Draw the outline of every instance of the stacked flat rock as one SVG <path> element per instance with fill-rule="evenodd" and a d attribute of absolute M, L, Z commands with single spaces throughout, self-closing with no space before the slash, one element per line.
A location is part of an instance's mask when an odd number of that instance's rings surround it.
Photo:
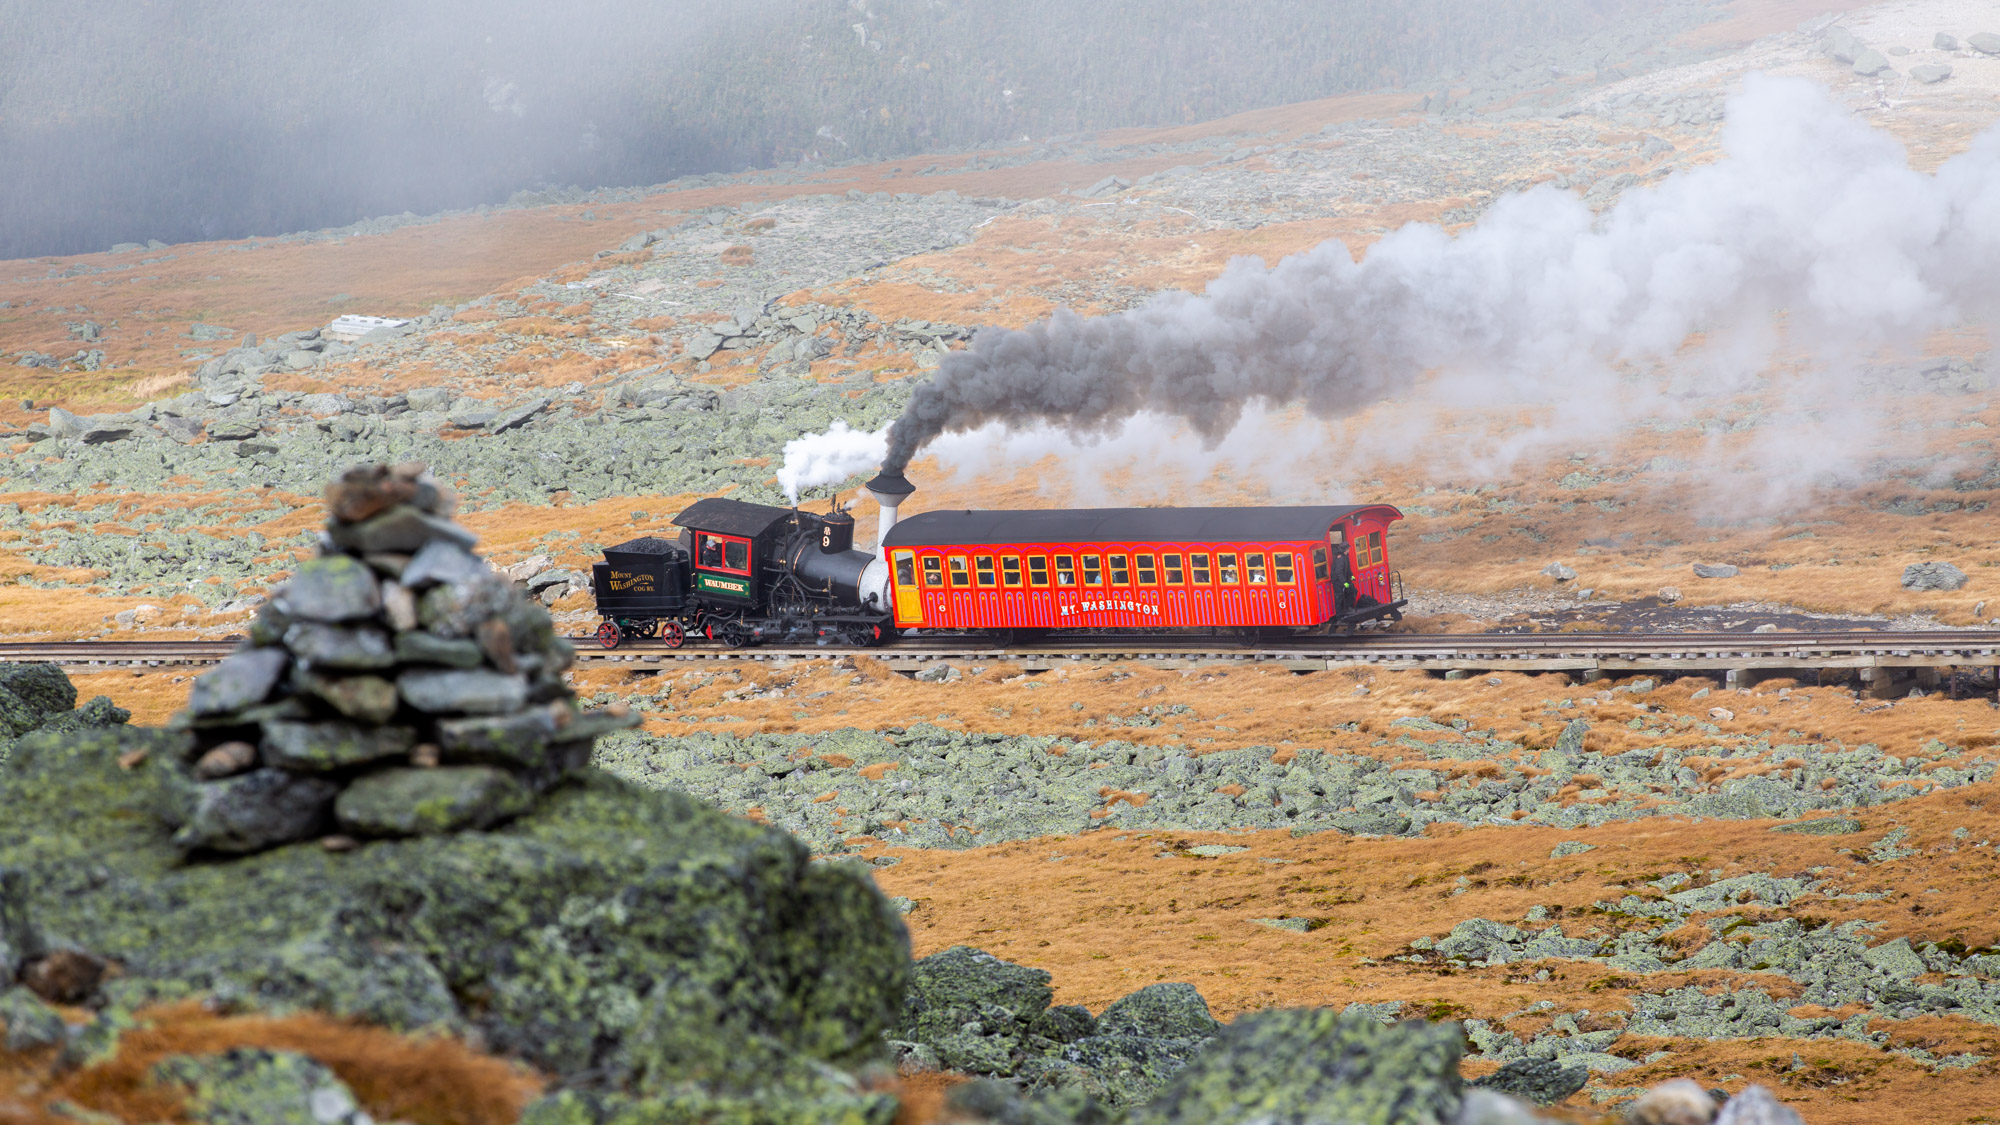
<path fill-rule="evenodd" d="M 597 736 L 638 722 L 628 711 L 580 711 L 562 677 L 575 655 L 546 614 L 472 551 L 476 536 L 451 520 L 456 499 L 419 464 L 357 467 L 326 487 L 329 520 L 319 556 L 303 564 L 263 607 L 244 646 L 195 681 L 188 708 L 175 721 L 192 735 L 187 748 L 198 796 L 174 841 L 184 851 L 246 853 L 317 837 L 337 847 L 363 838 L 424 835 L 485 828 L 521 814 L 568 773 L 586 766 Z"/>

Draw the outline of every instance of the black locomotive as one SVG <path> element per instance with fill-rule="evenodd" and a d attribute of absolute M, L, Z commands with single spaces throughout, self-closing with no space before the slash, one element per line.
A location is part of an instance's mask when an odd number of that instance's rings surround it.
<path fill-rule="evenodd" d="M 677 539 L 642 537 L 604 550 L 604 560 L 592 566 L 597 609 L 604 619 L 597 632 L 599 643 L 611 649 L 627 638 L 657 638 L 677 648 L 690 631 L 731 647 L 765 642 L 860 646 L 877 644 L 893 632 L 886 596 L 886 570 L 873 554 L 853 549 L 854 519 L 844 512 L 815 513 L 713 497 L 691 504 L 673 522 L 682 529 Z"/>

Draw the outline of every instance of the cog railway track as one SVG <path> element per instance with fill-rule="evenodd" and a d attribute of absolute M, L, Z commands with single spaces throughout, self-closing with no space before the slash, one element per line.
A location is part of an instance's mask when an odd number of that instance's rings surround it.
<path fill-rule="evenodd" d="M 1828 669 L 1858 671 L 1863 681 L 1874 682 L 1911 674 L 1924 678 L 1946 668 L 2000 668 L 2000 630 L 1939 630 L 1902 632 L 1850 631 L 1766 632 L 1399 635 L 1265 639 L 1233 644 L 1210 638 L 1123 640 L 1101 637 L 1079 637 L 1000 646 L 967 637 L 912 637 L 879 649 L 776 645 L 741 649 L 694 642 L 677 649 L 639 640 L 605 651 L 590 637 L 573 637 L 580 666 L 641 670 L 691 666 L 716 661 L 776 662 L 864 655 L 900 672 L 914 672 L 942 661 L 1012 663 L 1032 672 L 1081 663 L 1141 662 L 1151 667 L 1174 669 L 1216 664 L 1273 666 L 1301 672 L 1360 667 L 1470 673 L 1500 671 L 1614 674 L 1642 672 L 1722 672 L 1734 683 L 1780 672 Z M 195 667 L 218 662 L 238 645 L 234 640 L 0 642 L 0 661 L 49 661 L 71 671 Z"/>

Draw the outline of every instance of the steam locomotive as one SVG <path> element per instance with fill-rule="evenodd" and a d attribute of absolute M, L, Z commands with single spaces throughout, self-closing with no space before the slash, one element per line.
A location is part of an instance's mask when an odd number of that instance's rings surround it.
<path fill-rule="evenodd" d="M 912 632 L 998 636 L 1069 631 L 1132 635 L 1202 632 L 1250 636 L 1327 634 L 1379 619 L 1400 619 L 1405 600 L 1387 557 L 1386 528 L 1402 514 L 1389 505 L 926 512 L 898 521 L 897 509 L 914 488 L 901 473 L 884 471 L 865 486 L 881 507 L 880 555 L 854 549 L 855 519 L 837 508 L 824 514 L 718 498 L 700 500 L 675 517 L 679 538 L 642 537 L 607 549 L 592 571 L 601 645 L 610 649 L 630 638 L 656 638 L 675 648 L 691 633 L 734 647 L 768 642 L 866 647 Z"/>

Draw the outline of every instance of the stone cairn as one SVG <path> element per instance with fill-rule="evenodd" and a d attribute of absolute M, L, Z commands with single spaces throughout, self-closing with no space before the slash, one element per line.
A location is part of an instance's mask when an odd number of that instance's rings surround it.
<path fill-rule="evenodd" d="M 457 501 L 421 464 L 357 466 L 326 487 L 328 521 L 319 556 L 303 564 L 260 610 L 242 647 L 195 681 L 188 708 L 173 721 L 191 735 L 186 749 L 199 797 L 173 840 L 185 852 L 247 853 L 315 837 L 333 851 L 356 846 L 362 838 L 425 835 L 486 828 L 522 814 L 567 774 L 587 765 L 597 736 L 638 723 L 626 709 L 581 711 L 561 675 L 575 660 L 570 641 L 556 634 L 548 614 L 471 551 L 477 537 L 451 520 Z"/>

